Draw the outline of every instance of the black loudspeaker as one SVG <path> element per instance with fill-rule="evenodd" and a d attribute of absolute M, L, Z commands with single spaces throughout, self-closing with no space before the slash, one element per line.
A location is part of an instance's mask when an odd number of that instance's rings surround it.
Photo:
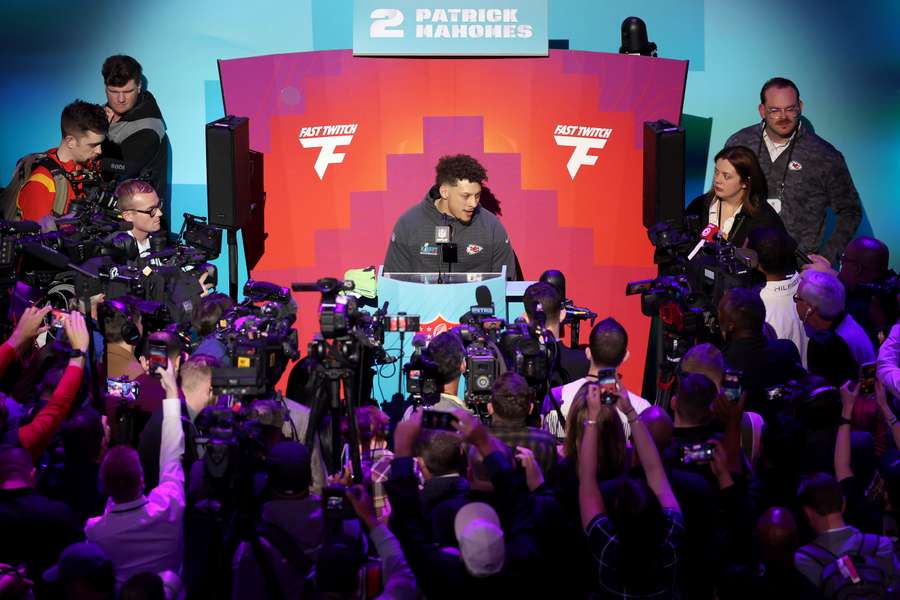
<path fill-rule="evenodd" d="M 206 155 L 208 198 L 208 222 L 215 226 L 230 229 L 239 229 L 243 226 L 248 215 L 251 198 L 251 170 L 249 152 L 249 120 L 245 117 L 227 116 L 206 125 Z"/>
<path fill-rule="evenodd" d="M 685 176 L 685 134 L 684 130 L 665 120 L 645 122 L 643 136 L 644 147 L 643 160 L 643 225 L 649 228 L 660 222 L 670 222 L 681 224 L 684 210 Z"/>
<path fill-rule="evenodd" d="M 251 167 L 250 199 L 249 213 L 244 223 L 242 232 L 244 251 L 248 272 L 252 271 L 258 263 L 265 251 L 265 241 L 268 235 L 265 231 L 265 201 L 266 197 L 264 189 L 264 157 L 262 153 L 250 150 L 249 154 Z"/>

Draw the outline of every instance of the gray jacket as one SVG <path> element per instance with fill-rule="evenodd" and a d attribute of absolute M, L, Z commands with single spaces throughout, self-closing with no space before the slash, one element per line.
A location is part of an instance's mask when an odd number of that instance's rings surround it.
<path fill-rule="evenodd" d="M 477 210 L 468 224 L 461 223 L 454 218 L 438 211 L 430 195 L 426 194 L 422 201 L 405 212 L 395 224 L 384 262 L 384 271 L 397 273 L 410 272 L 421 273 L 447 271 L 448 267 L 441 262 L 440 249 L 434 242 L 435 225 L 448 225 L 452 226 L 452 241 L 458 245 L 458 262 L 451 267 L 452 272 L 478 273 L 499 272 L 504 264 L 507 268 L 507 279 L 514 279 L 516 274 L 515 259 L 507 232 L 497 217 L 482 207 Z"/>
<path fill-rule="evenodd" d="M 726 147 L 742 145 L 756 153 L 768 186 L 769 198 L 782 198 L 781 218 L 789 234 L 798 242 L 799 248 L 805 252 L 817 252 L 833 261 L 839 256 L 855 233 L 862 217 L 860 200 L 842 153 L 807 128 L 801 127 L 790 147 L 782 152 L 773 164 L 762 136 L 763 124 L 756 124 L 738 131 L 727 140 Z M 826 243 L 824 239 L 826 213 L 829 208 L 836 214 L 835 228 Z M 785 185 L 781 197 L 782 181 Z"/>

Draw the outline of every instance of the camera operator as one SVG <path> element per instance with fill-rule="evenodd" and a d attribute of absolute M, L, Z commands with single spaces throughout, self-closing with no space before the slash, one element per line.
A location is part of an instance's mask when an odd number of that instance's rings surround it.
<path fill-rule="evenodd" d="M 458 395 L 460 377 L 466 370 L 465 350 L 461 341 L 457 334 L 453 332 L 444 332 L 433 338 L 423 352 L 423 356 L 436 364 L 438 370 L 439 382 L 443 387 L 438 400 L 431 408 L 447 412 L 455 408 L 473 412 Z M 415 407 L 410 406 L 404 414 L 404 420 L 409 419 Z"/>
<path fill-rule="evenodd" d="M 163 215 L 162 202 L 151 184 L 143 180 L 137 179 L 132 179 L 122 182 L 116 189 L 117 207 L 122 219 L 133 224 L 133 228 L 127 232 L 135 239 L 140 256 L 143 257 L 150 253 L 150 235 L 160 231 Z"/>
<path fill-rule="evenodd" d="M 564 418 L 567 416 L 575 396 L 582 386 L 589 381 L 596 381 L 601 370 L 617 370 L 628 357 L 628 333 L 619 322 L 610 317 L 596 323 L 590 333 L 588 347 L 585 352 L 590 362 L 590 368 L 585 376 L 560 387 L 553 388 L 551 392 L 559 404 Z M 546 401 L 544 406 L 546 429 L 560 440 L 565 436 L 564 428 L 559 424 L 558 415 Z M 648 401 L 626 389 L 631 404 L 639 414 L 651 405 Z M 630 427 L 624 414 L 617 411 L 622 423 L 626 438 L 630 437 Z"/>
<path fill-rule="evenodd" d="M 895 285 L 891 286 L 889 282 L 894 274 L 889 268 L 889 248 L 881 241 L 871 237 L 860 237 L 852 239 L 839 258 L 840 266 L 837 276 L 844 286 L 846 293 L 846 311 L 863 327 L 876 347 L 879 343 L 879 336 L 885 335 L 897 316 L 898 311 Z M 817 255 L 809 255 L 813 262 L 804 266 L 804 270 L 815 270 L 835 274 L 829 261 L 824 257 Z M 880 284 L 888 288 L 882 292 L 877 292 L 871 289 Z"/>
<path fill-rule="evenodd" d="M 25 220 L 38 221 L 50 216 L 61 216 L 68 211 L 70 203 L 82 190 L 73 185 L 72 179 L 76 176 L 101 154 L 101 144 L 107 135 L 108 122 L 101 106 L 77 100 L 64 108 L 61 117 L 62 140 L 57 148 L 23 158 L 17 165 L 17 170 L 12 183 L 17 185 L 20 178 L 24 183 L 15 191 L 12 185 L 3 195 L 3 218 L 14 219 L 17 215 Z M 17 192 L 14 201 L 6 195 Z M 18 171 L 31 168 L 30 172 Z"/>
<path fill-rule="evenodd" d="M 776 228 L 758 228 L 751 232 L 749 238 L 749 248 L 757 252 L 759 262 L 758 269 L 766 277 L 766 283 L 760 291 L 760 297 L 765 305 L 766 315 L 765 322 L 771 326 L 779 339 L 792 340 L 800 352 L 802 366 L 807 367 L 807 353 L 808 337 L 796 309 L 793 299 L 800 282 L 800 274 L 793 270 L 795 242 L 783 231 Z"/>
<path fill-rule="evenodd" d="M 167 369 L 159 371 L 166 398 L 163 402 L 162 430 L 159 459 L 160 483 L 144 496 L 143 472 L 138 454 L 133 448 L 122 445 L 114 447 L 107 452 L 100 470 L 102 484 L 111 497 L 103 515 L 88 520 L 84 530 L 87 539 L 101 547 L 112 559 L 118 588 L 133 575 L 145 571 L 160 573 L 165 571 L 180 572 L 182 560 L 183 516 L 185 504 L 185 477 L 181 462 L 184 446 L 184 434 L 181 423 L 181 403 L 179 399 L 174 362 L 169 362 Z"/>
<path fill-rule="evenodd" d="M 132 57 L 125 55 L 113 55 L 105 60 L 101 71 L 104 80 L 107 102 L 104 108 L 109 121 L 108 141 L 104 146 L 107 155 L 123 159 L 126 165 L 126 177 L 142 177 L 149 178 L 154 188 L 165 193 L 167 182 L 168 149 L 165 124 L 156 101 L 151 92 L 143 89 L 143 74 L 141 65 Z"/>
<path fill-rule="evenodd" d="M 136 350 L 143 335 L 140 313 L 134 303 L 134 299 L 123 295 L 117 299 L 105 300 L 98 308 L 98 315 L 106 346 L 105 363 L 105 370 L 107 379 L 119 379 L 124 377 L 129 381 L 138 381 L 140 388 L 137 398 L 137 406 L 149 414 L 160 408 L 164 392 L 158 381 L 147 373 L 144 367 L 136 357 Z M 117 410 L 111 399 L 106 406 L 107 416 L 113 416 Z"/>
<path fill-rule="evenodd" d="M 193 332 L 199 340 L 194 353 L 215 357 L 226 367 L 229 363 L 226 347 L 216 335 L 220 319 L 235 305 L 228 295 L 220 293 L 213 293 L 202 297 L 199 303 L 194 304 L 191 320 L 191 327 Z"/>
<path fill-rule="evenodd" d="M 176 350 L 176 367 L 180 381 L 180 390 L 183 397 L 182 412 L 182 422 L 185 438 L 185 450 L 182 463 L 185 472 L 189 473 L 192 465 L 199 457 L 195 441 L 197 430 L 194 424 L 198 414 L 205 408 L 213 404 L 214 400 L 211 384 L 212 369 L 221 367 L 221 363 L 214 358 L 198 354 L 194 354 L 182 364 Z M 158 465 L 159 448 L 161 441 L 162 411 L 158 410 L 153 413 L 141 433 L 138 449 L 143 467 L 145 488 L 149 490 L 157 485 L 159 476 Z M 166 332 L 159 332 L 151 335 L 152 340 L 156 335 L 159 340 L 161 335 L 175 337 Z"/>
<path fill-rule="evenodd" d="M 764 334 L 766 307 L 757 291 L 743 288 L 732 288 L 723 295 L 718 307 L 718 318 L 725 343 L 722 352 L 727 368 L 743 371 L 742 387 L 750 393 L 751 406 L 764 389 L 783 384 L 803 376 L 805 372 L 801 365 L 800 354 L 794 343 L 789 340 L 767 340 Z"/>
<path fill-rule="evenodd" d="M 551 368 L 550 386 L 554 387 L 566 384 L 586 376 L 591 365 L 585 354 L 577 350 L 569 348 L 561 342 L 560 325 L 565 317 L 565 310 L 562 306 L 563 298 L 557 288 L 548 283 L 538 282 L 528 287 L 525 292 L 523 300 L 525 308 L 525 318 L 530 323 L 540 323 L 543 319 L 543 327 L 551 333 L 555 340 L 555 361 Z"/>

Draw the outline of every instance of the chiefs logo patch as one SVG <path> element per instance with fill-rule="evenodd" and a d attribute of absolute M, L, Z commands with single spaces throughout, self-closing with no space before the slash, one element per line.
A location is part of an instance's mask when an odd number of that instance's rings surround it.
<path fill-rule="evenodd" d="M 466 251 L 468 255 L 475 255 L 479 253 L 483 250 L 483 247 L 475 244 L 470 244 L 466 247 Z"/>

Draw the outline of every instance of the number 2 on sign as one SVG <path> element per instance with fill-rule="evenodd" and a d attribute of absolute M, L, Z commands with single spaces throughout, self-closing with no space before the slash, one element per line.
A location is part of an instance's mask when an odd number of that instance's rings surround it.
<path fill-rule="evenodd" d="M 404 37 L 404 31 L 398 28 L 404 22 L 404 16 L 401 10 L 390 8 L 378 8 L 371 12 L 370 17 L 373 21 L 370 26 L 370 38 L 400 38 Z"/>

